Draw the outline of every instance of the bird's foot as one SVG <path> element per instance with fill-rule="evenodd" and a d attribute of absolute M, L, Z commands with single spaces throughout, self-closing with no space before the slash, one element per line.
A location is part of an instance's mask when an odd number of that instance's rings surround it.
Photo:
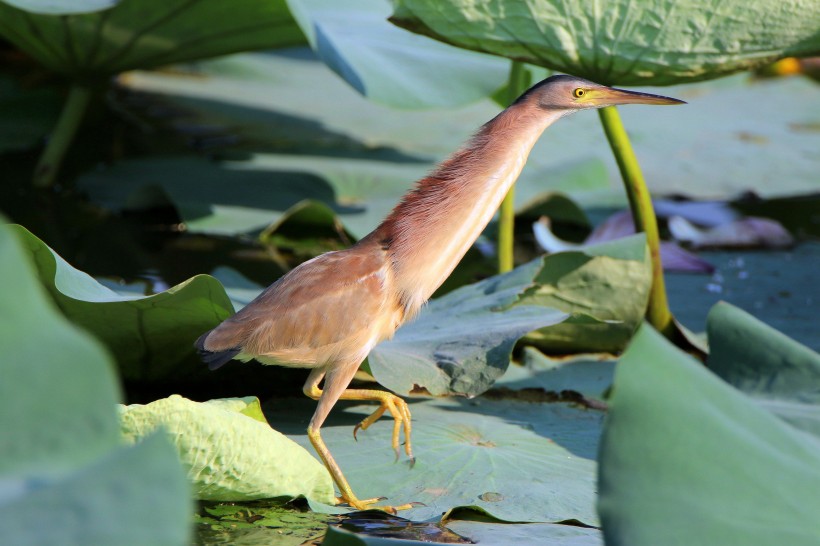
<path fill-rule="evenodd" d="M 353 496 L 348 496 L 343 495 L 337 498 L 337 504 L 346 504 L 350 507 L 360 511 L 369 510 L 380 510 L 395 515 L 398 511 L 407 510 L 419 506 L 427 506 L 419 502 L 412 502 L 396 506 L 380 506 L 374 504 L 388 499 L 385 497 L 378 497 L 364 500 L 360 500 Z"/>
<path fill-rule="evenodd" d="M 381 391 L 375 392 L 383 392 L 383 396 L 378 397 L 381 404 L 378 409 L 359 423 L 354 428 L 353 434 L 355 439 L 359 429 L 365 430 L 378 420 L 385 412 L 389 412 L 394 420 L 394 427 L 392 437 L 392 446 L 398 460 L 400 452 L 400 441 L 401 431 L 404 431 L 405 440 L 404 444 L 406 454 L 410 460 L 411 466 L 416 462 L 412 452 L 411 435 L 411 416 L 409 408 L 406 402 L 399 397 L 390 393 Z"/>

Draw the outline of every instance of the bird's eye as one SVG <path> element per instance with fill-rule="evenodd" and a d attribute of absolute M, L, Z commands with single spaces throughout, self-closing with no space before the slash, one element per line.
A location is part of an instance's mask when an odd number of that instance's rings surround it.
<path fill-rule="evenodd" d="M 585 94 L 585 90 L 582 88 L 577 88 L 573 90 L 573 93 L 574 97 L 579 98 L 583 97 Z"/>

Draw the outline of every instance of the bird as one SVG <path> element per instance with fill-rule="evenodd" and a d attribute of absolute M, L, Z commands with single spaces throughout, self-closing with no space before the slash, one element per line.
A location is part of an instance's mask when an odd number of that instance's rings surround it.
<path fill-rule="evenodd" d="M 386 390 L 348 388 L 361 363 L 376 344 L 391 337 L 402 324 L 416 317 L 436 289 L 444 282 L 493 217 L 500 204 L 517 179 L 540 135 L 554 122 L 577 111 L 627 104 L 672 105 L 684 102 L 664 96 L 612 88 L 570 75 L 555 75 L 538 82 L 482 127 L 461 147 L 415 184 L 379 225 L 350 248 L 322 254 L 299 265 L 274 282 L 253 301 L 213 329 L 203 334 L 194 344 L 203 361 L 215 370 L 233 359 L 245 362 L 254 359 L 263 364 L 311 369 L 302 392 L 319 402 L 307 428 L 307 436 L 338 488 L 337 502 L 358 510 L 377 509 L 393 513 L 419 505 L 413 502 L 391 506 L 377 505 L 386 498 L 358 499 L 319 433 L 332 407 L 339 399 L 378 402 L 378 408 L 354 427 L 353 434 L 369 428 L 386 412 L 393 417 L 392 446 L 398 460 L 402 431 L 404 435 L 404 450 L 412 465 L 411 413 L 405 400 Z"/>

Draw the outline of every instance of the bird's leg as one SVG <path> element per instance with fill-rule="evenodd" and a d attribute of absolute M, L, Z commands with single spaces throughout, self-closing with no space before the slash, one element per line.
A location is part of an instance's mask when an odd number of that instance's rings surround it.
<path fill-rule="evenodd" d="M 378 509 L 391 513 L 412 508 L 417 503 L 412 503 L 396 506 L 371 506 L 377 502 L 384 500 L 384 497 L 361 500 L 356 497 L 338 465 L 321 437 L 319 430 L 332 407 L 343 395 L 352 378 L 358 368 L 358 362 L 351 366 L 341 366 L 330 369 L 326 375 L 324 389 L 319 389 L 318 385 L 326 373 L 321 369 L 314 369 L 302 389 L 306 395 L 319 401 L 316 411 L 313 416 L 308 427 L 308 436 L 313 446 L 331 475 L 340 492 L 339 501 L 346 503 L 357 510 Z"/>
<path fill-rule="evenodd" d="M 405 438 L 405 452 L 410 460 L 411 467 L 416 462 L 412 451 L 411 434 L 411 414 L 407 403 L 399 397 L 386 391 L 370 389 L 345 389 L 338 399 L 347 400 L 376 401 L 380 403 L 380 407 L 354 427 L 353 435 L 355 439 L 359 429 L 365 430 L 378 420 L 387 411 L 394 418 L 394 425 L 391 444 L 398 460 L 400 452 L 400 437 L 403 429 Z M 304 388 L 304 393 L 309 397 L 318 401 L 324 392 L 318 386 L 323 374 L 311 382 L 312 374 Z"/>

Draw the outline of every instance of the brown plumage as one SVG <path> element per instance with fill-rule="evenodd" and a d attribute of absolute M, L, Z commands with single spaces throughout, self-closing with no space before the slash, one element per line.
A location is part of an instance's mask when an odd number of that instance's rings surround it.
<path fill-rule="evenodd" d="M 387 411 L 395 419 L 392 444 L 398 455 L 400 432 L 405 431 L 405 451 L 412 460 L 410 413 L 405 402 L 393 394 L 377 390 L 346 390 L 360 364 L 377 343 L 392 336 L 400 325 L 416 315 L 427 300 L 444 281 L 483 230 L 523 168 L 529 152 L 541 133 L 554 121 L 577 110 L 631 102 L 671 104 L 675 99 L 611 89 L 571 76 L 554 76 L 536 85 L 477 132 L 463 148 L 453 154 L 411 190 L 375 230 L 349 249 L 324 254 L 300 265 L 272 284 L 250 304 L 196 341 L 196 346 L 203 358 L 213 369 L 233 359 L 312 369 L 303 391 L 320 402 L 308 428 L 308 435 L 340 490 L 341 500 L 358 509 L 367 508 L 380 499 L 358 500 L 321 439 L 319 428 L 338 399 L 379 401 L 380 407 L 353 430 L 366 429 Z M 413 503 L 394 507 L 376 507 L 391 511 L 411 507 Z"/>

